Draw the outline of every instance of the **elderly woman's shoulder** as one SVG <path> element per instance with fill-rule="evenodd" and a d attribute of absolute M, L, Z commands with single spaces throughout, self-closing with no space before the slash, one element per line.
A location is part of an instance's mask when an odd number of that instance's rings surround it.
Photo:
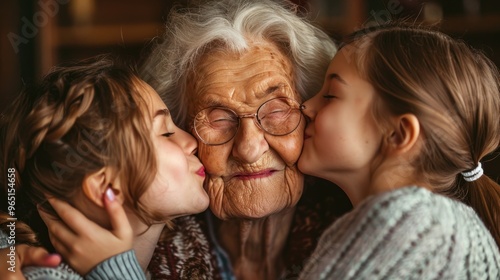
<path fill-rule="evenodd" d="M 174 225 L 172 229 L 166 228 L 162 234 L 149 265 L 148 270 L 153 279 L 219 279 L 219 274 L 215 256 L 213 254 L 213 245 L 210 241 L 206 218 L 206 212 L 200 214 L 181 217 L 174 220 Z"/>

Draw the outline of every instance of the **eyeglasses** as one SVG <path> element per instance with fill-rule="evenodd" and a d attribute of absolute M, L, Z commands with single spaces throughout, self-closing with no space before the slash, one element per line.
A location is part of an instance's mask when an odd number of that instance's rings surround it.
<path fill-rule="evenodd" d="M 269 134 L 276 136 L 281 136 L 286 135 L 292 132 L 299 126 L 302 116 L 300 104 L 294 100 L 289 98 L 279 97 L 267 101 L 260 105 L 256 112 L 252 114 L 239 115 L 229 108 L 223 107 L 209 107 L 204 109 L 197 113 L 194 119 L 194 131 L 202 142 L 208 145 L 223 145 L 235 137 L 240 125 L 240 119 L 245 118 L 253 118 L 256 125 Z"/>

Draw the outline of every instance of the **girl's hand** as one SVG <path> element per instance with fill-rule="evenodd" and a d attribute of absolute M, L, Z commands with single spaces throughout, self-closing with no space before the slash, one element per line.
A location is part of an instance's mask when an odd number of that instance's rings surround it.
<path fill-rule="evenodd" d="M 56 267 L 61 262 L 61 257 L 56 254 L 50 254 L 42 247 L 35 247 L 24 244 L 15 245 L 15 259 L 12 263 L 16 266 L 10 270 L 7 269 L 13 266 L 9 263 L 13 261 L 8 254 L 11 254 L 10 246 L 0 250 L 0 261 L 2 264 L 2 269 L 6 269 L 0 275 L 0 280 L 12 280 L 16 279 L 21 280 L 25 279 L 22 272 L 22 268 L 30 266 Z"/>
<path fill-rule="evenodd" d="M 104 204 L 109 216 L 112 228 L 111 231 L 103 228 L 87 218 L 80 212 L 65 202 L 52 198 L 48 199 L 50 203 L 59 216 L 60 220 L 53 217 L 47 213 L 39 210 L 41 216 L 48 228 L 50 239 L 54 247 L 63 257 L 66 262 L 77 272 L 81 275 L 86 275 L 90 270 L 103 261 L 113 256 L 132 249 L 133 232 L 124 210 L 120 203 L 117 202 L 111 189 L 107 189 L 104 199 Z"/>

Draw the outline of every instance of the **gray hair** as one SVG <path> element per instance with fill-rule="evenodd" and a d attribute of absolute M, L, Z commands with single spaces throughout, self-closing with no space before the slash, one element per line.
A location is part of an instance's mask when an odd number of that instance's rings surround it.
<path fill-rule="evenodd" d="M 266 0 L 219 0 L 207 2 L 195 8 L 171 10 L 166 25 L 166 32 L 153 48 L 151 53 L 140 70 L 142 78 L 156 90 L 168 106 L 177 125 L 185 129 L 189 128 L 187 124 L 188 118 L 187 106 L 189 101 L 186 94 L 187 80 L 189 73 L 196 69 L 198 59 L 214 47 L 224 47 L 227 51 L 236 52 L 243 52 L 249 48 L 247 38 L 264 40 L 275 44 L 290 58 L 295 71 L 295 77 L 296 89 L 303 100 L 311 97 L 321 88 L 324 76 L 330 61 L 336 51 L 336 47 L 332 39 L 324 32 L 310 23 L 307 19 L 297 14 L 297 6 L 289 2 Z"/>

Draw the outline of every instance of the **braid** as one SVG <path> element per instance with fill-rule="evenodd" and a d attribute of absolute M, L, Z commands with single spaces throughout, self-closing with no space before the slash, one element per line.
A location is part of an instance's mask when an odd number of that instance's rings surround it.
<path fill-rule="evenodd" d="M 94 96 L 94 88 L 90 85 L 74 85 L 65 93 L 63 88 L 61 91 L 66 94 L 60 102 L 54 104 L 50 104 L 48 99 L 55 93 L 53 92 L 43 98 L 26 118 L 25 125 L 31 129 L 27 131 L 26 139 L 32 142 L 28 145 L 30 149 L 26 154 L 31 157 L 43 141 L 52 142 L 56 142 L 69 132 L 75 123 L 76 119 L 84 114 L 90 106 Z"/>
<path fill-rule="evenodd" d="M 82 189 L 85 177 L 105 167 L 109 167 L 118 172 L 112 176 L 119 176 L 120 181 L 124 186 L 124 201 L 144 222 L 151 223 L 156 217 L 138 200 L 151 184 L 156 173 L 155 149 L 150 137 L 150 129 L 146 121 L 147 104 L 137 86 L 141 82 L 134 71 L 106 57 L 101 56 L 55 69 L 45 77 L 41 84 L 25 88 L 0 121 L 1 169 L 14 168 L 16 180 L 16 206 L 22 206 L 16 216 L 32 225 L 39 219 L 35 205 L 50 213 L 57 215 L 46 201 L 46 195 L 71 203 Z M 6 192 L 7 181 L 6 172 L 0 172 L 0 179 Z"/>

